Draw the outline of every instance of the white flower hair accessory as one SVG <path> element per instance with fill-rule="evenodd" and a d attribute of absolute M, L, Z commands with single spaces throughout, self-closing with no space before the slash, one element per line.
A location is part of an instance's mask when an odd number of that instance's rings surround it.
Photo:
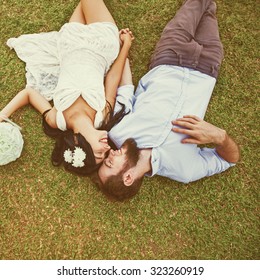
<path fill-rule="evenodd" d="M 0 113 L 0 118 L 1 118 L 6 122 L 0 122 L 0 166 L 5 165 L 15 160 L 20 157 L 23 147 L 24 142 L 23 139 L 21 132 L 20 133 L 21 128 L 4 115 Z"/>
<path fill-rule="evenodd" d="M 79 147 L 75 147 L 75 148 L 73 153 L 70 149 L 65 150 L 64 154 L 64 158 L 65 162 L 70 163 L 72 163 L 72 167 L 73 166 L 77 168 L 78 167 L 83 167 L 85 166 L 84 161 L 86 157 L 86 153 Z"/>
<path fill-rule="evenodd" d="M 65 162 L 70 163 L 72 163 L 73 157 L 72 151 L 70 149 L 66 149 L 68 150 L 65 150 L 64 154 L 64 158 Z"/>

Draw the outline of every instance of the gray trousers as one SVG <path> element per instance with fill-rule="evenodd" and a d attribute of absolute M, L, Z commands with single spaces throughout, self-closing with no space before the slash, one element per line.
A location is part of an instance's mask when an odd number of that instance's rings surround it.
<path fill-rule="evenodd" d="M 174 18 L 166 25 L 158 42 L 151 60 L 150 69 L 162 64 L 182 66 L 194 69 L 211 76 L 217 78 L 220 65 L 223 58 L 223 47 L 220 40 L 216 15 L 216 3 L 212 0 L 186 0 L 179 10 L 177 12 Z"/>

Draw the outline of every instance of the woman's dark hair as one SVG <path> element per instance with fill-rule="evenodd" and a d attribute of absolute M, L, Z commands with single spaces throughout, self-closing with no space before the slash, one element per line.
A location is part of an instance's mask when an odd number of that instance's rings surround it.
<path fill-rule="evenodd" d="M 62 131 L 62 130 L 50 127 L 45 118 L 47 111 L 43 115 L 43 129 L 46 135 L 50 136 L 56 140 L 54 148 L 52 152 L 51 159 L 53 165 L 56 166 L 63 164 L 65 169 L 71 172 L 75 173 L 79 175 L 89 175 L 95 171 L 99 168 L 100 164 L 96 164 L 94 154 L 90 145 L 86 140 L 80 133 L 74 134 L 72 130 Z M 83 161 L 83 166 L 74 167 L 72 160 L 71 162 L 66 161 L 64 157 L 64 152 L 67 151 L 74 153 L 76 148 L 80 148 L 85 154 L 85 158 Z"/>
<path fill-rule="evenodd" d="M 101 125 L 99 129 L 99 130 L 103 130 L 110 131 L 112 128 L 114 126 L 121 121 L 123 117 L 129 113 L 129 111 L 127 112 L 125 112 L 125 105 L 119 102 L 118 102 L 121 106 L 120 112 L 119 110 L 115 115 L 114 113 L 111 104 L 107 101 L 106 100 L 109 111 L 105 119 Z"/>
<path fill-rule="evenodd" d="M 89 175 L 96 171 L 100 167 L 102 163 L 96 164 L 95 157 L 91 146 L 85 138 L 79 133 L 74 134 L 72 130 L 63 131 L 57 128 L 53 128 L 47 123 L 46 118 L 46 114 L 50 111 L 48 110 L 43 113 L 43 129 L 45 134 L 55 139 L 56 141 L 54 148 L 52 152 L 51 160 L 53 165 L 56 166 L 63 164 L 66 170 L 73 172 L 79 175 Z M 109 131 L 114 125 L 121 121 L 121 119 L 129 112 L 125 113 L 125 105 L 119 103 L 122 107 L 120 111 L 114 115 L 113 114 L 112 107 L 108 101 L 109 111 L 107 116 L 98 130 L 105 130 Z M 64 152 L 67 151 L 71 152 L 73 154 L 78 147 L 85 153 L 85 159 L 83 160 L 84 166 L 75 167 L 72 162 L 66 161 L 64 157 Z"/>

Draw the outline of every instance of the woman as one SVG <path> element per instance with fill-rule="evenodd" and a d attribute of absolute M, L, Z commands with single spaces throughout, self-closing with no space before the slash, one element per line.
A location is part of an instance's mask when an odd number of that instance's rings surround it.
<path fill-rule="evenodd" d="M 110 147 L 108 143 L 106 127 L 110 127 L 121 118 L 123 111 L 113 117 L 112 111 L 114 106 L 117 89 L 133 38 L 131 31 L 124 29 L 119 32 L 112 16 L 102 0 L 82 0 L 76 8 L 68 23 L 63 26 L 59 32 L 55 32 L 27 35 L 23 35 L 18 38 L 9 39 L 7 43 L 10 47 L 15 49 L 18 56 L 26 62 L 27 78 L 27 87 L 16 95 L 11 101 L 0 113 L 8 117 L 19 108 L 29 103 L 35 107 L 43 116 L 43 127 L 46 134 L 57 139 L 52 155 L 52 161 L 54 165 L 59 165 L 63 162 L 66 169 L 84 175 L 90 174 L 99 167 Z M 54 107 L 46 100 L 54 100 Z M 98 130 L 101 126 L 104 130 Z"/>

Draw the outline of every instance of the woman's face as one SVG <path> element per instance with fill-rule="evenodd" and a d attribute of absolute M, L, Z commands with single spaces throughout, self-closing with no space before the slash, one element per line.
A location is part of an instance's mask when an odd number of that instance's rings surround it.
<path fill-rule="evenodd" d="M 108 144 L 108 135 L 107 131 L 103 130 L 96 130 L 96 132 L 90 135 L 88 141 L 91 146 L 95 157 L 96 163 L 97 164 L 101 163 L 104 160 L 108 153 L 111 148 Z"/>

